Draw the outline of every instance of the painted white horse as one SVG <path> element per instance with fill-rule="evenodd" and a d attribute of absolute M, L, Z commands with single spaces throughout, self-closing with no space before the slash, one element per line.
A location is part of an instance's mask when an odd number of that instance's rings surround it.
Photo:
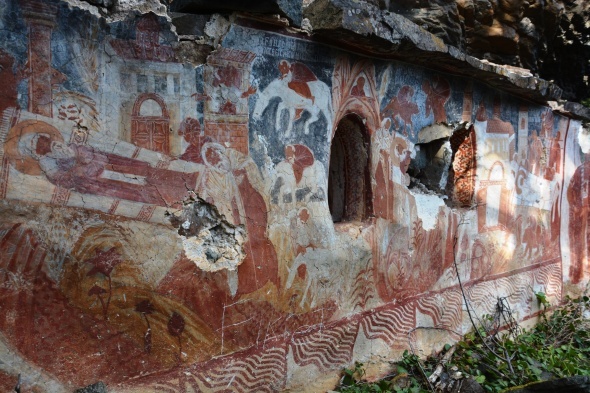
<path fill-rule="evenodd" d="M 304 110 L 310 113 L 311 116 L 305 120 L 304 131 L 306 135 L 309 133 L 309 125 L 313 123 L 319 119 L 322 112 L 327 120 L 327 133 L 331 135 L 332 123 L 331 92 L 329 87 L 324 83 L 319 80 L 306 82 L 314 99 L 304 97 L 288 87 L 288 78 L 274 80 L 266 88 L 259 92 L 253 113 L 253 118 L 257 120 L 261 118 L 263 112 L 273 98 L 278 97 L 282 100 L 278 104 L 276 115 L 276 129 L 280 131 L 281 125 L 281 115 L 284 109 L 287 109 L 289 114 L 288 126 L 284 133 L 284 137 L 290 137 L 297 114 L 299 114 Z"/>

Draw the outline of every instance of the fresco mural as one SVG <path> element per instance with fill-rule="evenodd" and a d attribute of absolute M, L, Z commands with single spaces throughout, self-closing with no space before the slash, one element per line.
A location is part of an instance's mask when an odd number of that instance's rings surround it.
<path fill-rule="evenodd" d="M 306 387 L 311 379 L 325 379 L 324 391 L 336 382 L 340 370 L 354 362 L 399 357 L 409 346 L 409 332 L 424 326 L 445 329 L 446 337 L 421 335 L 419 346 L 430 349 L 469 330 L 459 279 L 474 310 L 481 314 L 493 312 L 496 296 L 506 296 L 521 318 L 533 317 L 538 310 L 533 291 L 544 291 L 553 303 L 561 300 L 564 283 L 581 284 L 588 281 L 588 213 L 590 136 L 580 123 L 475 82 L 400 63 L 369 59 L 319 45 L 304 35 L 268 30 L 238 19 L 203 65 L 183 64 L 176 55 L 176 38 L 165 18 L 149 13 L 110 23 L 58 1 L 14 0 L 0 7 L 0 278 L 0 388 L 12 390 L 20 374 L 27 391 L 68 391 L 99 381 L 120 392 L 273 391 Z M 451 155 L 437 191 L 420 182 L 418 160 L 435 158 L 432 141 L 448 147 Z"/>
<path fill-rule="evenodd" d="M 590 248 L 588 239 L 588 203 L 589 199 L 588 186 L 588 157 L 590 153 L 590 140 L 588 131 L 580 127 L 576 137 L 580 150 L 576 149 L 576 153 L 582 152 L 575 157 L 583 160 L 569 180 L 569 185 L 566 196 L 569 209 L 569 214 L 567 222 L 567 229 L 569 233 L 570 260 L 569 273 L 569 279 L 574 283 L 582 283 L 588 276 L 588 257 Z"/>

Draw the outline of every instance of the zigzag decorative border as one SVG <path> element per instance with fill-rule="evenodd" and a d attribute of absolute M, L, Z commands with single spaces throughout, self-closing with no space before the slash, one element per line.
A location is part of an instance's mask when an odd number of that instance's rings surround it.
<path fill-rule="evenodd" d="M 135 380 L 134 387 L 140 386 L 147 391 L 174 393 L 197 392 L 272 392 L 286 388 L 288 372 L 286 359 L 290 354 L 298 366 L 312 365 L 323 371 L 337 370 L 350 365 L 353 350 L 360 330 L 368 340 L 380 339 L 393 348 L 402 348 L 406 340 L 406 333 L 416 327 L 416 316 L 418 312 L 431 318 L 434 326 L 460 331 L 463 317 L 463 298 L 458 286 L 439 291 L 426 293 L 397 304 L 388 304 L 336 321 L 316 326 L 303 332 L 295 332 L 289 337 L 280 337 L 271 345 L 256 347 L 206 362 L 157 374 Z M 468 282 L 464 284 L 470 302 L 475 302 L 479 312 L 494 306 L 496 299 L 489 296 L 490 290 L 497 291 L 510 295 L 511 302 L 526 306 L 532 297 L 528 292 L 533 284 L 544 285 L 548 294 L 559 296 L 561 292 L 561 262 L 549 261 L 520 269 L 514 272 L 501 274 L 484 281 Z"/>

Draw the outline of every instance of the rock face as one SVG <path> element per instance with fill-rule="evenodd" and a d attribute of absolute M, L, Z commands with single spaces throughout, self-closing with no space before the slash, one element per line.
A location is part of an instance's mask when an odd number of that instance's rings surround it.
<path fill-rule="evenodd" d="M 442 71 L 469 77 L 474 77 L 491 85 L 527 99 L 542 103 L 548 100 L 558 100 L 561 96 L 561 89 L 556 85 L 534 76 L 527 70 L 518 67 L 504 66 L 470 56 L 460 51 L 401 15 L 380 10 L 375 4 L 353 0 L 317 0 L 305 9 L 304 15 L 313 28 L 314 38 L 332 45 L 338 45 L 378 57 L 403 60 L 411 59 L 414 63 Z"/>
<path fill-rule="evenodd" d="M 575 101 L 590 97 L 590 90 L 587 77 L 590 73 L 590 23 L 590 3 L 583 0 L 552 1 L 520 0 L 459 0 L 455 2 L 409 0 L 389 2 L 388 9 L 406 17 L 444 41 L 480 59 L 486 59 L 492 62 L 526 68 L 546 79 L 553 80 L 564 89 L 564 98 Z"/>
<path fill-rule="evenodd" d="M 23 391 L 210 392 L 327 391 L 337 383 L 342 369 L 359 361 L 383 371 L 410 346 L 427 353 L 470 329 L 463 297 L 478 315 L 493 313 L 497 296 L 507 298 L 514 313 L 525 319 L 540 311 L 531 289 L 544 292 L 551 303 L 559 302 L 563 293 L 585 287 L 589 281 L 590 229 L 590 135 L 580 119 L 589 115 L 574 104 L 558 102 L 560 88 L 519 68 L 502 66 L 467 55 L 404 17 L 359 0 L 317 0 L 305 8 L 299 29 L 296 2 L 266 0 L 244 13 L 245 1 L 147 1 L 11 0 L 0 5 L 0 391 L 11 391 L 18 384 Z"/>
<path fill-rule="evenodd" d="M 547 55 L 541 59 L 539 67 L 539 74 L 546 79 L 553 79 L 564 91 L 564 98 L 576 101 L 589 98 L 590 94 L 588 77 L 590 73 L 590 4 L 585 0 L 564 1 L 565 10 L 557 21 L 556 34 L 552 40 L 548 39 L 547 46 Z"/>
<path fill-rule="evenodd" d="M 463 28 L 460 17 L 457 3 L 443 0 L 427 1 L 419 0 L 390 1 L 389 10 L 408 18 L 422 28 L 442 39 L 446 43 L 462 49 L 464 39 L 463 34 Z"/>

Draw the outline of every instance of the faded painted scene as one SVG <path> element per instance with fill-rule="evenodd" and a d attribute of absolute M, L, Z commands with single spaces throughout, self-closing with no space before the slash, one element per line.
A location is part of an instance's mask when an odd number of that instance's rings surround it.
<path fill-rule="evenodd" d="M 26 391 L 68 392 L 101 380 L 115 392 L 323 391 L 336 385 L 341 369 L 356 361 L 382 363 L 399 358 L 410 342 L 427 351 L 454 340 L 470 329 L 459 287 L 459 279 L 471 304 L 482 314 L 493 312 L 497 296 L 506 296 L 520 319 L 533 318 L 539 310 L 533 292 L 544 291 L 552 302 L 560 302 L 566 288 L 585 285 L 589 277 L 590 136 L 580 122 L 474 80 L 398 62 L 369 58 L 317 43 L 308 36 L 263 24 L 255 19 L 215 17 L 208 27 L 225 31 L 202 65 L 181 59 L 177 35 L 167 17 L 136 11 L 114 21 L 61 1 L 11 0 L 0 7 L 0 388 L 12 391 L 20 376 Z M 418 327 L 444 327 L 439 331 L 407 333 Z"/>

